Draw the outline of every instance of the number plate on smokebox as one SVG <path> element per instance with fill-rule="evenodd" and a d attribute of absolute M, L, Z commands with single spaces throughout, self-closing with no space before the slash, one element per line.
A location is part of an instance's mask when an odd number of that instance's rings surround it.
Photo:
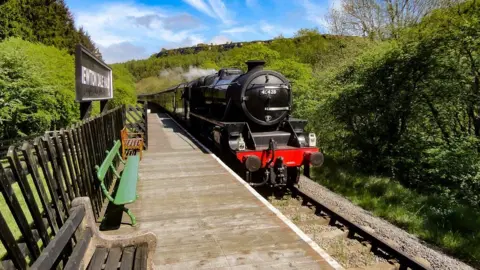
<path fill-rule="evenodd" d="M 260 95 L 276 95 L 278 90 L 276 89 L 264 89 L 259 91 Z"/>

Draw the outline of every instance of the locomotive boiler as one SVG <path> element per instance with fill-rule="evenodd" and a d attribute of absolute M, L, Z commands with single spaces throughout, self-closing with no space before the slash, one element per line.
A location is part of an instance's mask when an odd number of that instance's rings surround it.
<path fill-rule="evenodd" d="M 304 129 L 307 122 L 301 119 L 295 119 L 290 116 L 292 108 L 292 92 L 291 85 L 285 76 L 277 72 L 264 69 L 265 61 L 247 61 L 248 70 L 244 73 L 241 69 L 231 68 L 222 69 L 217 73 L 184 83 L 155 94 L 139 96 L 139 100 L 144 100 L 158 104 L 210 142 L 215 153 L 222 159 L 233 165 L 237 171 L 245 176 L 246 181 L 255 186 L 268 184 L 277 187 L 281 187 L 298 182 L 301 166 L 321 166 L 323 162 L 323 155 L 316 146 L 316 138 L 314 134 L 307 134 Z"/>

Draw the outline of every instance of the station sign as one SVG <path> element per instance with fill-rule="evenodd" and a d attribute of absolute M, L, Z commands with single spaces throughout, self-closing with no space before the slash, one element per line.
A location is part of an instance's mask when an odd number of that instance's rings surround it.
<path fill-rule="evenodd" d="M 76 94 L 76 102 L 86 102 L 113 99 L 112 69 L 82 45 L 77 44 L 76 48 L 75 61 Z"/>

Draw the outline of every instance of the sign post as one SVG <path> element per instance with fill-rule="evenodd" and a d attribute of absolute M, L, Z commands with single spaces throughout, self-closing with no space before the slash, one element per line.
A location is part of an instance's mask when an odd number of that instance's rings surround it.
<path fill-rule="evenodd" d="M 76 94 L 76 101 L 80 103 L 80 107 L 81 119 L 87 119 L 92 108 L 92 101 L 101 101 L 101 109 L 102 113 L 106 109 L 107 101 L 113 98 L 113 81 L 111 68 L 101 60 L 97 58 L 83 46 L 81 44 L 77 44 L 76 48 L 75 61 Z"/>

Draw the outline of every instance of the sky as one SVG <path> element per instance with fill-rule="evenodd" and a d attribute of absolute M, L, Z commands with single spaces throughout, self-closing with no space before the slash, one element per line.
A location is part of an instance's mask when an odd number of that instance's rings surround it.
<path fill-rule="evenodd" d="M 339 0 L 129 0 L 125 1 L 117 0 L 65 0 L 74 16 L 77 28 L 81 26 L 89 33 L 101 52 L 105 61 L 110 64 L 135 59 L 144 59 L 164 48 L 168 49 L 195 45 L 199 43 L 218 44 L 229 42 L 271 39 L 281 34 L 286 37 L 290 37 L 301 28 L 312 28 L 316 27 L 322 32 L 326 31 L 324 17 L 330 7 L 334 6 Z"/>

